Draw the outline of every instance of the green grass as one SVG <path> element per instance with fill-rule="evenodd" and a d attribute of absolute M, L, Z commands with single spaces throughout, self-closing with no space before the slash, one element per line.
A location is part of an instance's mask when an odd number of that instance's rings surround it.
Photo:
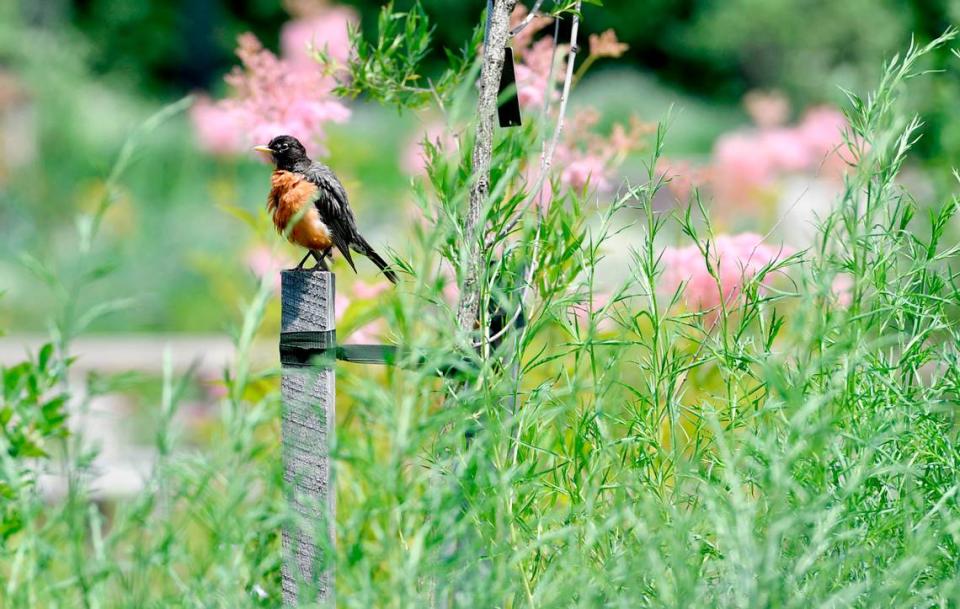
<path fill-rule="evenodd" d="M 960 604 L 958 491 L 960 464 L 956 410 L 960 396 L 960 375 L 956 246 L 948 243 L 956 202 L 916 202 L 895 181 L 913 138 L 915 123 L 900 114 L 896 98 L 926 50 L 914 48 L 890 62 L 878 90 L 864 98 L 851 97 L 851 152 L 860 158 L 833 213 L 823 219 L 818 245 L 768 267 L 716 312 L 696 313 L 678 308 L 676 296 L 656 292 L 662 231 L 671 228 L 705 249 L 713 236 L 703 206 L 675 215 L 654 212 L 655 174 L 587 222 L 592 203 L 571 198 L 545 215 L 538 246 L 534 219 L 524 222 L 486 279 L 485 298 L 511 298 L 504 290 L 533 260 L 536 297 L 528 305 L 526 326 L 457 380 L 436 379 L 427 366 L 419 370 L 339 367 L 338 426 L 334 454 L 338 504 L 334 558 L 338 607 L 948 607 Z M 279 529 L 291 519 L 282 499 L 276 372 L 249 370 L 247 352 L 272 295 L 262 284 L 238 325 L 239 360 L 225 373 L 231 393 L 221 404 L 221 427 L 203 452 L 181 446 L 172 419 L 185 381 L 166 374 L 155 414 L 155 442 L 160 459 L 145 491 L 134 499 L 104 508 L 91 500 L 88 484 L 91 449 L 79 436 L 43 435 L 52 458 L 19 459 L 3 435 L 0 457 L 16 526 L 0 543 L 0 603 L 4 607 L 279 607 Z M 434 281 L 441 261 L 460 267 L 459 210 L 470 182 L 466 162 L 437 159 L 416 195 L 433 220 L 411 237 L 410 266 L 417 274 L 379 307 L 399 341 L 440 360 L 464 340 Z M 571 305 L 591 295 L 613 221 L 628 205 L 643 219 L 630 280 L 584 325 L 572 320 Z M 68 278 L 47 275 L 64 314 L 54 318 L 55 363 L 46 382 L 67 392 L 68 343 L 78 327 L 71 315 L 84 288 L 62 289 Z M 537 124 L 504 134 L 497 147 L 491 192 L 509 194 L 517 157 L 536 144 Z M 45 504 L 33 483 L 38 471 L 62 466 L 71 481 L 66 501 Z M 13 414 L 3 425 L 26 420 L 38 392 L 13 383 L 3 399 Z M 493 199 L 485 212 L 494 233 L 519 199 L 508 195 Z M 853 277 L 850 306 L 838 307 L 829 287 L 839 272 Z M 96 268 L 96 251 L 74 261 L 82 269 Z M 652 167 L 667 135 L 661 129 L 648 163 Z M 760 289 L 766 275 L 776 276 L 775 288 Z M 599 328 L 604 318 L 614 319 L 614 331 Z"/>

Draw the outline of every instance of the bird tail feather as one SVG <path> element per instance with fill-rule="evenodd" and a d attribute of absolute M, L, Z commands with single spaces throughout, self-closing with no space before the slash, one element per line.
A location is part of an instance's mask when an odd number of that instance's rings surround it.
<path fill-rule="evenodd" d="M 393 284 L 398 284 L 398 277 L 389 267 L 388 263 L 376 252 L 370 244 L 361 237 L 353 244 L 355 250 L 359 253 L 365 256 L 374 263 Z"/>

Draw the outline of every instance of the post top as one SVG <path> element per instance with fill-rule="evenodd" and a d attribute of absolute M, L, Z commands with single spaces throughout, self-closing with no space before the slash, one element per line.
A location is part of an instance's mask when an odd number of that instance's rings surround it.
<path fill-rule="evenodd" d="M 281 271 L 281 332 L 311 332 L 335 330 L 335 274 L 328 271 L 296 269 L 289 269 Z"/>

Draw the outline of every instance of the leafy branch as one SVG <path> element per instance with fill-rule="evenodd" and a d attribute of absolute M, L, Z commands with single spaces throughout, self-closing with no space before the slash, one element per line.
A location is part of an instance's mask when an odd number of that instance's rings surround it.
<path fill-rule="evenodd" d="M 474 50 L 480 46 L 482 31 L 478 27 L 458 54 L 447 50 L 448 67 L 437 80 L 429 79 L 423 75 L 422 65 L 431 48 L 434 29 L 418 0 L 407 12 L 394 11 L 393 1 L 382 7 L 377 20 L 377 35 L 375 41 L 365 39 L 359 27 L 351 25 L 348 33 L 351 45 L 355 51 L 346 68 L 347 75 L 338 85 L 336 94 L 347 97 L 365 95 L 381 103 L 395 106 L 399 109 L 419 109 L 434 101 L 442 103 L 470 69 Z M 331 69 L 331 60 L 320 53 L 321 62 Z"/>

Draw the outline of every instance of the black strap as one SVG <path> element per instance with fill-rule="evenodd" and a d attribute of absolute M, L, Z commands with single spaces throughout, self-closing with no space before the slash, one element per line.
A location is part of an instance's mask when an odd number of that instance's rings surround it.
<path fill-rule="evenodd" d="M 280 339 L 280 359 L 282 365 L 296 367 L 308 367 L 315 364 L 315 358 L 330 354 L 336 350 L 336 330 L 323 331 L 281 332 Z"/>
<path fill-rule="evenodd" d="M 364 364 L 397 365 L 400 360 L 409 357 L 409 353 L 396 346 L 390 345 L 337 345 L 335 330 L 320 332 L 281 332 L 280 345 L 281 366 L 303 368 L 320 366 L 331 367 L 334 359 L 351 363 Z M 473 367 L 466 358 L 453 357 L 435 364 L 436 368 L 435 373 L 441 376 L 457 375 Z M 426 366 L 426 358 L 422 356 L 407 362 L 405 368 L 416 369 Z"/>

